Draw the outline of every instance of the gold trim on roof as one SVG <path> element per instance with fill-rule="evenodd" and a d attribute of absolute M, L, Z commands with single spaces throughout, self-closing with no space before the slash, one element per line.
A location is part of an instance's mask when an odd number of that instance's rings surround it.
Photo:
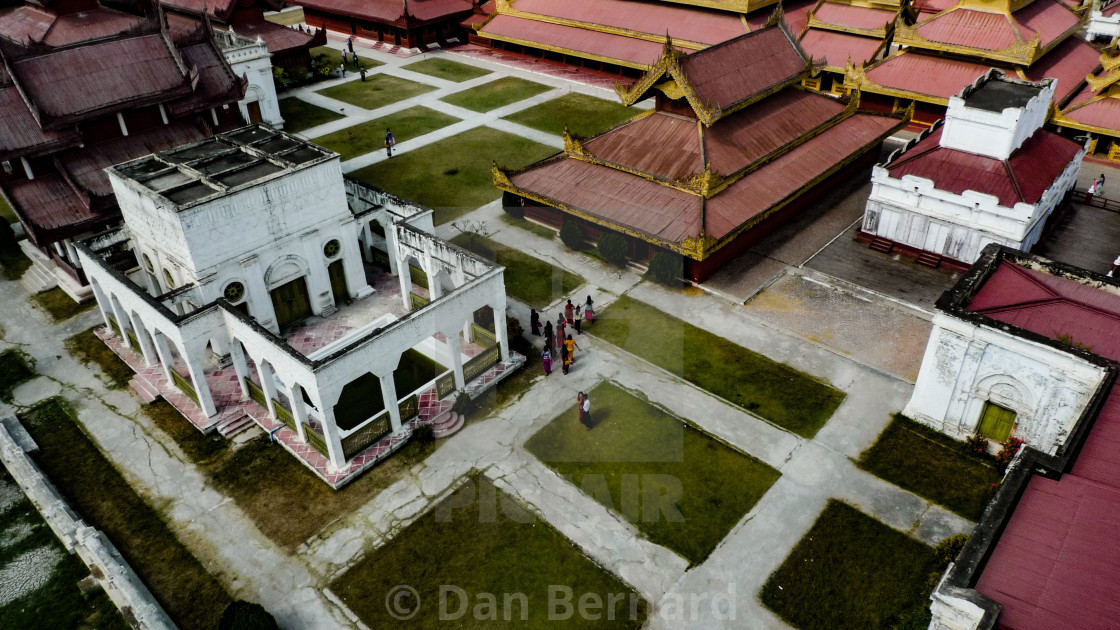
<path fill-rule="evenodd" d="M 1019 64 L 1028 65 L 1038 58 L 1042 52 L 1040 34 L 1036 32 L 1030 40 L 1023 40 L 1015 28 L 1016 42 L 1000 50 L 990 50 L 936 41 L 927 39 L 918 32 L 918 28 L 936 18 L 958 9 L 954 8 L 914 25 L 910 25 L 900 20 L 895 30 L 895 43 L 920 49 L 933 50 L 940 52 L 953 53 L 990 60 L 996 60 Z M 1014 24 L 1009 22 L 1009 26 L 1014 28 Z M 1003 17 L 1010 20 L 1008 15 Z"/>
<path fill-rule="evenodd" d="M 660 42 L 664 41 L 664 36 L 651 33 L 579 20 L 558 17 L 518 10 L 507 0 L 496 0 L 496 14 L 520 18 L 540 22 L 572 27 L 590 31 L 623 36 L 647 41 Z M 678 40 L 678 44 L 682 47 L 700 51 L 712 44 L 686 40 Z M 743 32 L 749 32 L 749 28 Z"/>
<path fill-rule="evenodd" d="M 1120 78 L 1120 67 L 1117 67 L 1110 71 L 1105 70 L 1096 75 L 1090 73 L 1086 78 L 1088 85 L 1095 94 L 1098 94 L 1107 88 L 1115 84 Z"/>

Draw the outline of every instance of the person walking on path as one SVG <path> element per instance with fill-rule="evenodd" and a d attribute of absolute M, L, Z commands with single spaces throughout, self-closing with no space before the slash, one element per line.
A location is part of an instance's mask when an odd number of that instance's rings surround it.
<path fill-rule="evenodd" d="M 592 323 L 594 314 L 593 307 L 593 303 L 592 299 L 590 295 L 588 295 L 583 311 L 584 313 L 586 323 L 590 325 Z"/>
<path fill-rule="evenodd" d="M 574 354 L 576 349 L 580 349 L 578 345 L 573 339 L 572 335 L 568 334 L 564 344 L 566 348 L 569 358 L 569 362 L 574 362 Z"/>
<path fill-rule="evenodd" d="M 392 151 L 395 144 L 395 139 L 390 129 L 387 128 L 385 139 L 385 145 L 387 153 L 387 157 L 392 157 Z"/>
<path fill-rule="evenodd" d="M 535 309 L 531 309 L 531 315 L 530 319 L 531 323 L 531 334 L 535 336 L 540 336 L 540 319 L 539 315 Z"/>
<path fill-rule="evenodd" d="M 580 423 L 589 430 L 592 428 L 590 412 L 590 405 L 589 396 L 581 391 L 577 398 L 577 402 L 579 409 L 579 415 Z"/>
<path fill-rule="evenodd" d="M 361 79 L 362 83 L 366 81 L 366 68 L 363 66 L 359 66 L 359 72 Z"/>
<path fill-rule="evenodd" d="M 560 352 L 562 367 L 562 374 L 567 375 L 569 371 L 571 362 L 569 353 L 565 344 L 561 343 L 560 348 Z"/>
<path fill-rule="evenodd" d="M 1095 183 L 1096 195 L 1100 196 L 1104 196 L 1105 175 L 1102 173 L 1096 181 Z"/>
<path fill-rule="evenodd" d="M 549 349 L 554 349 L 554 336 L 553 334 L 552 321 L 547 321 L 544 327 L 544 333 L 545 347 Z"/>
<path fill-rule="evenodd" d="M 570 299 L 568 299 L 564 311 L 564 315 L 567 322 L 570 326 L 573 322 L 573 316 L 574 308 L 572 303 Z"/>
<path fill-rule="evenodd" d="M 552 359 L 550 349 L 547 347 L 545 347 L 542 354 L 542 361 L 544 374 L 547 376 L 551 374 L 552 364 Z"/>
<path fill-rule="evenodd" d="M 562 312 L 558 316 L 556 328 L 557 337 L 558 341 L 562 343 L 565 337 L 567 325 Z"/>
<path fill-rule="evenodd" d="M 355 62 L 356 58 L 354 47 L 354 36 L 352 35 L 348 38 L 347 43 L 348 49 L 351 55 L 355 55 Z"/>
<path fill-rule="evenodd" d="M 582 316 L 581 313 L 581 306 L 577 304 L 575 307 L 575 311 L 573 323 L 573 326 L 578 336 L 582 334 L 581 327 Z"/>

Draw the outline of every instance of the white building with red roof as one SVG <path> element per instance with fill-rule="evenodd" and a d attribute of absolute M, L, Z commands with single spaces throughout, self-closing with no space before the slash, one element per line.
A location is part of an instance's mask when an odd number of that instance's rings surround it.
<path fill-rule="evenodd" d="M 1048 217 L 1064 202 L 1075 183 L 1086 148 L 1079 143 L 1042 128 L 1053 100 L 1055 82 L 1049 78 L 1036 83 L 1005 77 L 1001 71 L 993 69 L 950 99 L 944 125 L 936 124 L 872 171 L 873 189 L 867 203 L 860 237 L 878 251 L 918 254 L 920 262 L 933 266 L 943 265 L 964 268 L 976 260 L 984 246 L 995 243 L 1028 252 L 1040 239 Z"/>

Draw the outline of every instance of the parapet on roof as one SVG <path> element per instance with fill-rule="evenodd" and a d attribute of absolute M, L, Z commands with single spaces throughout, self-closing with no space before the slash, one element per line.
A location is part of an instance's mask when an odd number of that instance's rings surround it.
<path fill-rule="evenodd" d="M 967 107 L 999 113 L 1008 108 L 1021 108 L 1026 106 L 1030 100 L 1040 94 L 1053 80 L 1047 79 L 1037 82 L 1009 78 L 999 69 L 992 69 L 976 81 L 962 89 L 961 95 Z"/>
<path fill-rule="evenodd" d="M 337 156 L 332 152 L 288 134 L 258 124 L 228 132 L 200 141 L 110 167 L 108 171 L 168 200 L 180 209 L 293 171 L 302 169 Z"/>

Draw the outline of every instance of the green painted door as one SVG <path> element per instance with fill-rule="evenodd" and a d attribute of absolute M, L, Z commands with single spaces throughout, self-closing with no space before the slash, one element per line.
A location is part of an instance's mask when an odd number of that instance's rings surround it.
<path fill-rule="evenodd" d="M 978 432 L 993 441 L 1003 442 L 1009 437 L 1015 421 L 1016 413 L 1011 410 L 987 401 L 981 416 Z"/>
<path fill-rule="evenodd" d="M 346 279 L 342 259 L 333 262 L 328 266 L 328 270 L 332 291 L 336 305 L 350 299 L 346 285 Z"/>
<path fill-rule="evenodd" d="M 306 318 L 312 315 L 309 296 L 305 279 L 301 277 L 278 287 L 270 292 L 279 328 L 282 329 L 291 324 Z"/>

